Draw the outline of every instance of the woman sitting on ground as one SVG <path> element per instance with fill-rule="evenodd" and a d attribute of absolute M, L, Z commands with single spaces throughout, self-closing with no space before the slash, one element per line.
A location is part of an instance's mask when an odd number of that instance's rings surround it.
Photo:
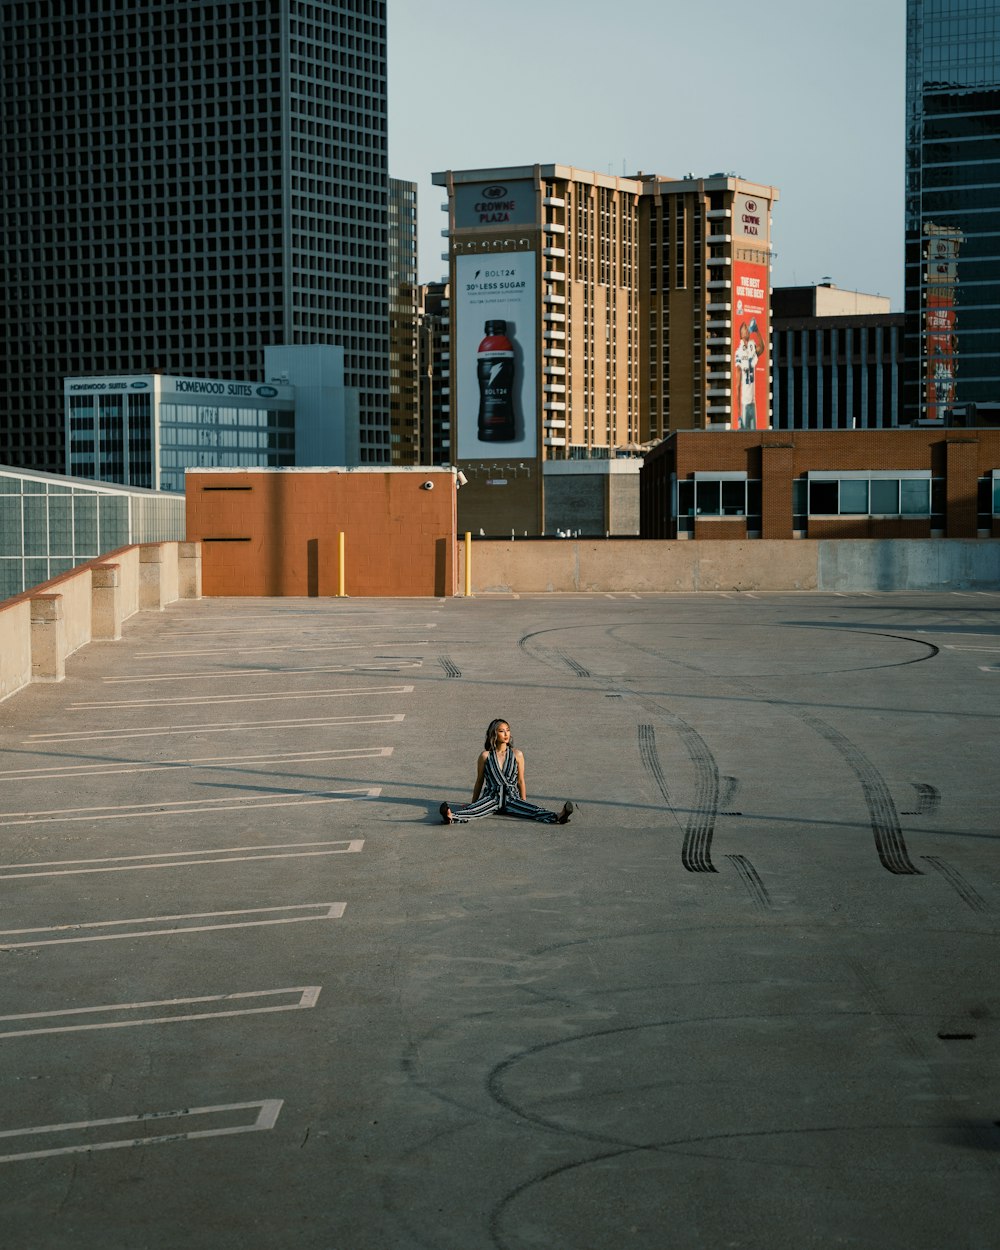
<path fill-rule="evenodd" d="M 464 823 L 495 812 L 547 824 L 568 822 L 575 805 L 568 799 L 559 814 L 526 801 L 524 760 L 522 752 L 514 747 L 508 722 L 502 719 L 494 719 L 487 728 L 484 748 L 478 759 L 476 779 L 471 803 L 453 807 L 443 801 L 439 810 L 444 824 Z"/>

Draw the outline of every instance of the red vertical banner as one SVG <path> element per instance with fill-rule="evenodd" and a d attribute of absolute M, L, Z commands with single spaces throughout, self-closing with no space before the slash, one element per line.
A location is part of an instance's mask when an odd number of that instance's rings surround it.
<path fill-rule="evenodd" d="M 954 298 L 953 292 L 939 289 L 927 290 L 925 320 L 926 381 L 927 396 L 926 413 L 928 418 L 943 419 L 956 400 L 956 378 L 958 358 L 956 326 L 956 310 L 952 302 Z"/>
<path fill-rule="evenodd" d="M 958 345 L 957 322 L 959 280 L 958 275 L 958 259 L 964 236 L 960 230 L 927 222 L 923 228 L 928 240 L 925 249 L 925 274 L 924 330 L 926 417 L 942 420 L 957 401 Z"/>
<path fill-rule="evenodd" d="M 769 319 L 769 271 L 766 265 L 740 260 L 733 260 L 733 385 L 731 409 L 731 428 L 736 429 L 766 429 L 770 426 L 769 345 L 767 338 Z"/>

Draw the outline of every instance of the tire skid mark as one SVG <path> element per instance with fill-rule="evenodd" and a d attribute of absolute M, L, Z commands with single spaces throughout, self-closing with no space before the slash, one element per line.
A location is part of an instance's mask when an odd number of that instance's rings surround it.
<path fill-rule="evenodd" d="M 564 663 L 580 678 L 591 678 L 591 672 L 564 652 L 558 650 L 557 654 Z"/>
<path fill-rule="evenodd" d="M 495 1204 L 489 1214 L 488 1229 L 490 1240 L 497 1250 L 514 1250 L 514 1244 L 504 1238 L 503 1221 L 506 1210 L 524 1193 L 563 1175 L 599 1162 L 644 1152 L 646 1147 L 626 1147 L 571 1161 L 531 1176 L 505 1193 Z"/>
<path fill-rule="evenodd" d="M 740 854 L 729 854 L 725 857 L 733 864 L 744 883 L 750 896 L 757 906 L 762 909 L 769 909 L 772 905 L 768 890 L 751 862 L 744 856 Z"/>
<path fill-rule="evenodd" d="M 693 812 L 688 816 L 682 848 L 682 866 L 689 872 L 713 873 L 717 871 L 711 860 L 711 846 L 719 803 L 719 778 L 717 766 L 709 747 L 693 727 L 672 713 L 660 713 L 679 734 L 695 770 L 696 791 Z M 674 810 L 655 744 L 655 728 L 651 725 L 645 724 L 638 727 L 640 756 L 644 765 L 655 781 L 668 808 Z"/>
<path fill-rule="evenodd" d="M 440 656 L 438 661 L 447 678 L 460 678 L 462 674 L 461 670 L 446 656 Z"/>
<path fill-rule="evenodd" d="M 638 729 L 639 750 L 642 763 L 655 782 L 660 793 L 668 807 L 672 807 L 672 802 L 656 747 L 654 726 L 650 724 L 639 724 Z"/>
<path fill-rule="evenodd" d="M 902 811 L 900 815 L 916 815 L 920 816 L 934 813 L 939 808 L 941 797 L 940 793 L 934 786 L 927 783 L 912 782 L 912 784 L 917 793 L 917 807 L 913 810 Z"/>
<path fill-rule="evenodd" d="M 513 1052 L 493 1066 L 485 1077 L 484 1092 L 496 1106 L 522 1124 L 537 1127 L 567 1140 L 591 1142 L 621 1150 L 657 1150 L 690 1141 L 715 1140 L 728 1137 L 763 1136 L 775 1135 L 775 1130 L 746 1133 L 724 1133 L 648 1142 L 629 1138 L 619 1132 L 563 1123 L 555 1113 L 548 1114 L 538 1106 L 524 1103 L 506 1091 L 506 1079 L 509 1072 L 523 1062 L 567 1046 L 573 1046 L 592 1041 L 606 1041 L 659 1030 L 681 1029 L 693 1025 L 733 1025 L 749 1021 L 778 1020 L 787 1021 L 792 1028 L 803 1016 L 799 1011 L 762 1014 L 758 1012 L 668 1017 L 606 1028 L 594 1028 L 536 1043 Z M 836 1016 L 863 1019 L 871 1016 L 871 1008 L 857 1011 L 836 1012 Z M 895 1019 L 886 1013 L 876 997 L 879 1014 L 885 1016 L 911 1045 L 915 1046 Z M 861 970 L 859 974 L 867 991 L 871 982 Z M 658 1073 L 661 1078 L 655 1085 L 666 1085 L 670 1076 Z M 791 1130 L 810 1133 L 814 1129 Z M 878 991 L 870 990 L 873 998 Z"/>
<path fill-rule="evenodd" d="M 905 660 L 879 664 L 868 664 L 853 668 L 838 668 L 824 671 L 825 675 L 873 671 L 889 668 L 901 667 L 933 659 L 940 655 L 940 647 L 925 640 L 900 633 L 896 634 L 866 629 L 857 629 L 849 632 L 870 636 L 911 643 L 925 648 L 925 654 Z M 620 637 L 618 630 L 626 626 L 611 626 L 606 631 L 607 635 L 633 649 L 698 673 L 711 673 L 701 666 L 684 662 L 662 649 L 639 643 Z M 783 622 L 783 628 L 836 631 L 843 634 L 843 628 L 839 626 L 804 625 L 793 622 Z M 712 676 L 721 676 L 712 672 Z M 764 676 L 776 674 L 760 674 Z"/>
<path fill-rule="evenodd" d="M 859 781 L 867 807 L 879 859 L 885 869 L 895 875 L 923 875 L 909 857 L 895 804 L 882 775 L 860 748 L 826 722 L 800 709 L 793 709 L 775 699 L 762 695 L 750 682 L 736 678 L 734 683 L 772 706 L 796 716 L 826 739 L 841 755 Z M 690 726 L 671 713 L 660 713 L 677 728 L 695 766 L 698 780 L 698 813 L 689 823 L 682 856 L 685 868 L 691 871 L 717 871 L 712 865 L 710 851 L 715 819 L 721 806 L 718 769 L 706 743 Z M 917 639 L 905 638 L 926 647 L 926 654 L 914 660 L 903 661 L 901 666 L 933 658 L 940 653 L 938 647 Z M 918 805 L 936 803 L 930 793 L 932 786 L 925 790 L 918 786 Z M 726 778 L 725 804 L 731 802 L 730 779 Z M 882 637 L 899 640 L 898 635 L 876 634 Z M 627 639 L 618 639 L 632 646 Z"/>
<path fill-rule="evenodd" d="M 719 776 L 717 764 L 706 742 L 694 728 L 675 716 L 677 728 L 696 773 L 695 809 L 688 822 L 682 850 L 682 863 L 687 871 L 713 873 L 717 871 L 711 860 L 711 846 L 719 803 Z"/>
<path fill-rule="evenodd" d="M 799 717 L 837 750 L 859 781 L 868 810 L 877 852 L 881 863 L 886 870 L 897 875 L 923 875 L 910 859 L 903 836 L 896 807 L 883 777 L 860 748 L 844 735 L 824 721 L 800 710 Z"/>
<path fill-rule="evenodd" d="M 983 897 L 964 877 L 958 869 L 936 856 L 922 856 L 921 858 L 943 877 L 970 909 L 982 913 L 990 911 L 989 905 Z"/>
<path fill-rule="evenodd" d="M 904 1025 L 898 1014 L 887 1008 L 880 985 L 859 958 L 848 958 L 844 961 L 862 987 L 863 994 L 876 1016 L 883 1024 L 889 1036 L 893 1037 L 903 1053 L 920 1064 L 923 1069 L 927 1070 L 927 1058 L 916 1040 Z"/>
<path fill-rule="evenodd" d="M 861 750 L 845 736 L 824 721 L 803 710 L 791 708 L 777 700 L 763 695 L 748 681 L 737 678 L 732 682 L 776 708 L 796 716 L 826 739 L 841 755 L 859 781 L 868 810 L 879 859 L 885 869 L 896 875 L 922 875 L 909 856 L 901 828 L 897 809 L 882 775 Z M 691 820 L 685 841 L 683 865 L 691 871 L 716 871 L 711 865 L 710 849 L 715 817 L 720 807 L 718 770 L 706 744 L 693 729 L 666 713 L 665 718 L 676 723 L 698 773 L 699 808 L 706 812 L 711 807 L 711 819 Z M 918 644 L 925 649 L 925 655 L 881 667 L 900 667 L 934 658 L 941 653 L 938 647 L 921 639 L 875 631 L 864 630 L 869 635 Z M 918 806 L 933 802 L 929 792 L 918 787 Z M 727 778 L 726 805 L 731 801 Z M 626 639 L 617 640 L 644 649 Z"/>

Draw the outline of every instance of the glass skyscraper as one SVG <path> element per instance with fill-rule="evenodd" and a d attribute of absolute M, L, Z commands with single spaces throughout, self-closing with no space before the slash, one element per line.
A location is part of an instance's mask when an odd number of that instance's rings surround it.
<path fill-rule="evenodd" d="M 1000 402 L 1000 0 L 907 0 L 906 358 L 905 409 L 909 418 L 941 419 L 953 408 Z"/>
<path fill-rule="evenodd" d="M 385 0 L 119 0 L 5 0 L 0 7 L 0 188 L 3 255 L 0 289 L 0 462 L 58 473 L 65 464 L 62 389 L 65 376 L 166 373 L 262 381 L 265 346 L 331 344 L 345 348 L 345 385 L 360 391 L 359 461 L 389 463 L 388 209 Z"/>

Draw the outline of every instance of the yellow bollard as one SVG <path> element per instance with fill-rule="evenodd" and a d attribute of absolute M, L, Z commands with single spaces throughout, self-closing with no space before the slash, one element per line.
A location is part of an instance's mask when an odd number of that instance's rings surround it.
<path fill-rule="evenodd" d="M 472 539 L 471 532 L 465 532 L 465 560 L 464 571 L 465 575 L 464 579 L 465 585 L 464 589 L 465 597 L 472 597 L 471 582 L 471 545 Z"/>
<path fill-rule="evenodd" d="M 346 597 L 345 590 L 345 533 L 340 530 L 339 535 L 338 566 L 338 597 Z"/>

